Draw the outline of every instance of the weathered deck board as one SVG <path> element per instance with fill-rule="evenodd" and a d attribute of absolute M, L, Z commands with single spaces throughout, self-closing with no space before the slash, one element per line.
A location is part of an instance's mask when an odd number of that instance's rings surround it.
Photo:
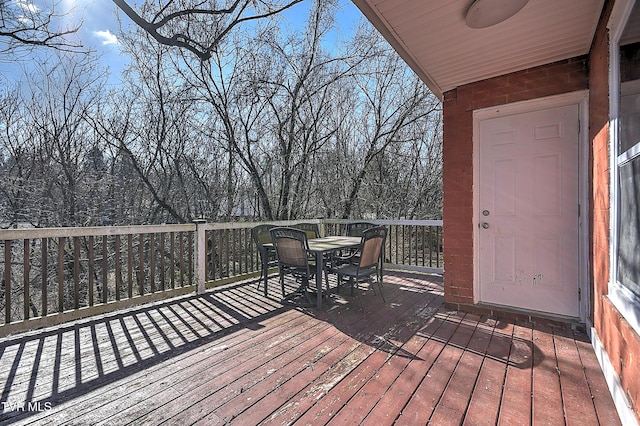
<path fill-rule="evenodd" d="M 426 367 L 431 366 L 445 345 L 437 340 L 430 340 L 431 335 L 435 334 L 445 321 L 443 318 L 434 317 L 428 321 L 427 325 L 411 339 L 410 343 L 417 349 L 413 352 L 407 344 L 407 351 L 415 354 L 410 360 L 405 369 L 401 372 L 387 392 L 381 396 L 378 402 L 366 418 L 367 422 L 373 424 L 390 424 L 401 412 L 425 376 Z"/>
<path fill-rule="evenodd" d="M 202 424 L 373 424 L 531 424 L 620 424 L 603 377 L 586 335 L 554 326 L 500 320 L 444 310 L 440 277 L 391 271 L 385 279 L 385 302 L 370 290 L 364 293 L 365 313 L 354 295 L 331 296 L 322 310 L 281 305 L 279 288 L 273 278 L 266 298 L 253 282 L 230 285 L 199 296 L 188 296 L 53 328 L 0 339 L 0 384 L 3 406 L 0 422 L 50 424 Z M 40 402 L 40 411 L 15 410 L 23 402 Z"/>
<path fill-rule="evenodd" d="M 541 326 L 534 331 L 534 342 L 538 350 L 533 355 L 533 362 L 536 367 L 533 371 L 533 418 L 539 419 L 541 424 L 560 424 L 564 422 L 564 416 L 559 377 L 555 354 L 555 346 L 553 340 L 552 328 Z"/>
<path fill-rule="evenodd" d="M 560 373 L 560 378 L 567 423 L 571 424 L 592 425 L 599 424 L 590 392 L 589 385 L 585 376 L 574 339 L 570 330 L 564 330 L 560 329 L 558 334 L 554 334 L 554 340 L 556 344 L 556 352 L 558 359 L 558 366 Z"/>
<path fill-rule="evenodd" d="M 530 414 L 531 396 L 531 349 L 529 345 L 530 340 L 523 339 L 526 333 L 521 327 L 513 324 L 512 331 L 513 338 L 509 355 L 509 360 L 501 404 L 498 424 L 509 425 L 518 424 L 522 422 L 530 423 L 530 418 L 523 418 L 523 413 Z"/>
<path fill-rule="evenodd" d="M 618 417 L 614 406 L 609 402 L 611 398 L 605 379 L 601 371 L 595 354 L 591 345 L 588 341 L 587 336 L 581 333 L 575 339 L 581 362 L 584 367 L 584 371 L 599 421 L 603 424 L 608 423 L 615 424 L 614 419 Z"/>

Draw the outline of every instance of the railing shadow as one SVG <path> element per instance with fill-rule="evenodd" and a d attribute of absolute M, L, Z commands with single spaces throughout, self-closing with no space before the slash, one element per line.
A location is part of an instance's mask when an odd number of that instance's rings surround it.
<path fill-rule="evenodd" d="M 314 309 L 304 309 L 307 314 L 321 320 L 328 322 L 341 332 L 368 346 L 373 350 L 385 352 L 392 356 L 397 356 L 415 360 L 421 359 L 414 353 L 404 347 L 411 338 L 442 306 L 444 301 L 441 276 L 409 272 L 394 272 L 385 275 L 383 289 L 385 302 L 372 285 L 362 292 L 364 310 L 362 309 L 357 295 L 351 293 L 348 285 L 340 290 L 334 287 L 327 309 L 319 312 Z"/>
<path fill-rule="evenodd" d="M 441 277 L 407 272 L 401 272 L 387 278 L 393 285 L 384 285 L 386 303 L 370 289 L 366 293 L 364 303 L 366 309 L 363 313 L 356 296 L 347 296 L 344 302 L 339 298 L 333 301 L 334 307 L 323 313 L 308 309 L 307 314 L 329 322 L 342 332 L 367 345 L 373 349 L 413 360 L 421 360 L 418 354 L 420 348 L 406 349 L 405 345 L 415 334 L 423 340 L 436 341 L 446 346 L 455 348 L 520 369 L 531 369 L 544 361 L 545 356 L 532 340 L 505 333 L 503 320 L 488 320 L 484 317 L 449 311 L 443 306 L 444 302 Z"/>
<path fill-rule="evenodd" d="M 109 384 L 200 347 L 244 328 L 255 330 L 262 327 L 259 323 L 292 308 L 282 305 L 276 295 L 265 298 L 252 282 L 246 282 L 210 291 L 203 295 L 192 295 L 110 314 L 64 326 L 8 337 L 0 340 L 0 384 L 2 391 L 0 398 L 0 422 L 11 422 L 22 419 Z"/>
<path fill-rule="evenodd" d="M 481 320 L 473 316 L 469 319 L 463 316 L 448 315 L 444 312 L 434 318 L 435 323 L 422 329 L 417 333 L 423 337 L 483 358 L 499 362 L 504 365 L 521 369 L 530 369 L 542 363 L 546 359 L 544 355 L 533 341 L 513 334 L 504 333 L 500 331 L 500 326 L 483 324 Z"/>
<path fill-rule="evenodd" d="M 265 298 L 253 281 L 239 283 L 210 291 L 200 296 L 193 295 L 106 315 L 69 325 L 7 338 L 0 340 L 0 383 L 2 387 L 0 423 L 26 419 L 39 411 L 72 400 L 169 360 L 177 363 L 191 351 L 243 329 L 258 330 L 264 321 L 294 308 L 328 324 L 372 350 L 418 362 L 424 361 L 414 337 L 427 345 L 436 341 L 447 347 L 453 347 L 521 369 L 530 368 L 544 358 L 533 342 L 504 332 L 499 326 L 483 323 L 480 318 L 447 311 L 443 306 L 442 278 L 418 273 L 394 273 L 386 275 L 384 288 L 386 303 L 370 288 L 363 296 L 365 311 L 361 310 L 357 296 L 350 296 L 348 288 L 326 300 L 324 309 L 283 305 L 279 287 L 271 277 L 269 296 Z M 294 289 L 295 281 L 289 284 Z"/>

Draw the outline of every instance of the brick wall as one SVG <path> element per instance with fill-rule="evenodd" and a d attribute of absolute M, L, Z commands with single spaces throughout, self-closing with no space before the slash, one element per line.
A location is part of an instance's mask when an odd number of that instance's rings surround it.
<path fill-rule="evenodd" d="M 444 210 L 443 214 L 445 247 L 444 260 L 444 268 L 445 302 L 462 308 L 473 304 L 473 164 L 472 115 L 474 110 L 499 105 L 588 89 L 588 57 L 579 57 L 522 71 L 466 85 L 445 93 L 443 102 L 444 124 L 443 169 Z"/>
<path fill-rule="evenodd" d="M 592 292 L 592 314 L 591 319 L 595 324 L 594 317 L 600 316 L 602 311 L 602 298 L 607 292 L 610 270 L 609 259 L 609 196 L 610 192 L 609 181 L 609 89 L 608 32 L 605 25 L 608 18 L 601 20 L 595 36 L 590 54 L 589 131 L 589 139 L 591 143 L 589 161 L 591 186 L 590 191 L 590 206 L 591 239 L 590 244 Z M 611 11 L 607 11 L 604 15 L 608 16 Z"/>
<path fill-rule="evenodd" d="M 623 391 L 631 405 L 637 419 L 640 419 L 640 364 L 638 360 L 640 353 L 640 338 L 607 298 L 610 269 L 609 236 L 610 205 L 609 106 L 609 41 L 606 26 L 614 1 L 609 1 L 605 7 L 593 42 L 590 54 L 589 135 L 591 143 L 590 160 L 591 193 L 590 198 L 591 239 L 590 243 L 592 294 L 592 320 L 595 329 L 608 355 L 610 362 L 617 374 Z"/>
<path fill-rule="evenodd" d="M 596 331 L 620 380 L 621 385 L 638 419 L 640 419 L 640 338 L 607 298 L 610 269 L 609 236 L 610 205 L 609 128 L 609 67 L 607 23 L 614 0 L 606 2 L 589 55 L 555 63 L 463 86 L 445 93 L 443 102 L 444 118 L 443 174 L 444 180 L 444 233 L 445 243 L 444 264 L 445 302 L 460 309 L 473 309 L 473 163 L 472 114 L 474 110 L 520 101 L 589 89 L 589 125 L 590 237 L 591 318 Z"/>

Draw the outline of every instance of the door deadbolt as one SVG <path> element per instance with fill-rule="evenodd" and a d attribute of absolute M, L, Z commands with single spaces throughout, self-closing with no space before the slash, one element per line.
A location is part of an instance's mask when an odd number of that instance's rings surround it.
<path fill-rule="evenodd" d="M 490 212 L 487 210 L 483 210 L 482 214 L 484 215 L 482 216 L 489 216 Z"/>

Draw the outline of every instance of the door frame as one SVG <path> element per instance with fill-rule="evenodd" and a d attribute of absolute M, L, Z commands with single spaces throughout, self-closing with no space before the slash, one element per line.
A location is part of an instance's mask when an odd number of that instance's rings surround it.
<path fill-rule="evenodd" d="M 579 191 L 580 214 L 578 220 L 579 255 L 578 262 L 579 318 L 585 323 L 589 322 L 591 302 L 591 293 L 589 287 L 589 247 L 590 209 L 588 193 L 589 189 L 588 174 L 589 155 L 588 112 L 588 90 L 547 97 L 479 109 L 473 111 L 473 236 L 474 276 L 473 288 L 474 304 L 481 303 L 480 296 L 480 258 L 479 245 L 481 217 L 479 203 L 480 172 L 479 167 L 479 125 L 481 121 L 491 119 L 571 105 L 578 105 L 579 111 L 579 145 L 578 149 Z"/>

